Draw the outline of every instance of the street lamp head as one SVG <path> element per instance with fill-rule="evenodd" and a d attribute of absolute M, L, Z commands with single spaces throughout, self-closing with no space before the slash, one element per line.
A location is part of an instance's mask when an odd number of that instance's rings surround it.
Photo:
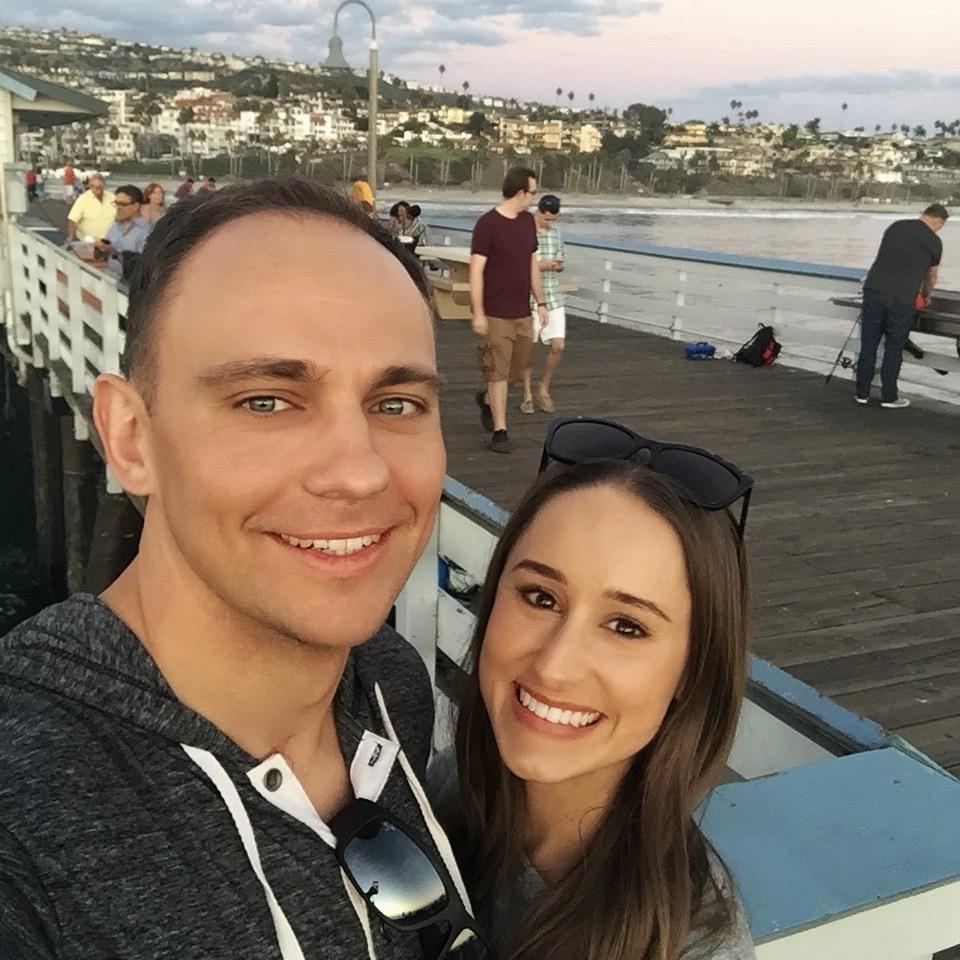
<path fill-rule="evenodd" d="M 351 67 L 343 55 L 343 43 L 341 38 L 336 33 L 329 39 L 329 52 L 328 57 L 323 66 L 329 70 L 338 70 L 351 71 Z"/>

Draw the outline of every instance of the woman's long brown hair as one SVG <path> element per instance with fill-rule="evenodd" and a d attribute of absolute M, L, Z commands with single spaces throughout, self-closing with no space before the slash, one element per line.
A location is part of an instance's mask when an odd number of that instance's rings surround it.
<path fill-rule="evenodd" d="M 455 832 L 459 858 L 481 918 L 490 911 L 495 892 L 514 882 L 523 855 L 520 846 L 524 825 L 524 784 L 503 766 L 478 683 L 479 654 L 503 569 L 514 546 L 545 505 L 559 495 L 586 487 L 611 486 L 629 493 L 652 508 L 676 530 L 682 544 L 692 601 L 690 651 L 679 691 L 654 739 L 632 762 L 593 834 L 568 873 L 535 900 L 512 940 L 509 960 L 677 960 L 694 928 L 700 946 L 716 941 L 733 922 L 732 885 L 719 885 L 708 858 L 708 842 L 693 819 L 695 808 L 720 778 L 734 738 L 745 684 L 748 590 L 744 551 L 728 511 L 704 511 L 683 499 L 672 481 L 646 468 L 622 462 L 596 462 L 545 474 L 513 513 L 493 554 L 478 603 L 476 628 L 467 666 L 470 675 L 457 722 L 456 743 L 463 821 Z"/>
<path fill-rule="evenodd" d="M 150 196 L 154 189 L 157 188 L 163 189 L 161 184 L 157 182 L 150 182 L 142 193 L 146 204 L 150 204 Z M 165 200 L 165 191 L 164 196 L 161 206 L 165 208 L 166 207 Z"/>

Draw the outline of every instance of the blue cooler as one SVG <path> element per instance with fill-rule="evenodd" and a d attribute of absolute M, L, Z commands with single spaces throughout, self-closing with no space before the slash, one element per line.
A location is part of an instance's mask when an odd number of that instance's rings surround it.
<path fill-rule="evenodd" d="M 685 345 L 685 358 L 689 360 L 702 360 L 714 358 L 716 349 L 715 346 L 707 342 L 700 342 L 696 343 L 689 343 Z"/>

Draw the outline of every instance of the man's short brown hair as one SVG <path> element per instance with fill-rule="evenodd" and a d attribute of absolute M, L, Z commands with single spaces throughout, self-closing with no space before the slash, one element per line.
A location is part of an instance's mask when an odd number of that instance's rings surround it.
<path fill-rule="evenodd" d="M 536 181 L 536 174 L 532 169 L 525 167 L 516 167 L 509 169 L 503 181 L 502 190 L 504 198 L 511 199 L 521 191 L 525 192 L 529 190 L 529 184 L 530 180 Z"/>
<path fill-rule="evenodd" d="M 946 207 L 940 203 L 935 203 L 930 205 L 923 211 L 923 215 L 935 219 L 939 219 L 946 221 L 949 217 L 949 213 Z"/>

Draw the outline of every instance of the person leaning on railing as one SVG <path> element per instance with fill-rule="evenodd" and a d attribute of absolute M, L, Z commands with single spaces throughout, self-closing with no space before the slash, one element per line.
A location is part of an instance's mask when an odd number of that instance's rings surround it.
<path fill-rule="evenodd" d="M 125 279 L 129 279 L 138 258 L 143 251 L 152 226 L 141 213 L 144 197 L 140 189 L 132 184 L 118 187 L 113 203 L 116 212 L 114 221 L 102 240 L 96 241 L 95 246 L 97 250 L 108 255 L 110 269 Z"/>
<path fill-rule="evenodd" d="M 106 188 L 104 178 L 98 174 L 90 176 L 88 188 L 73 203 L 67 217 L 66 239 L 68 243 L 77 238 L 84 239 L 90 237 L 95 241 L 101 240 L 110 228 L 115 219 L 114 194 Z"/>
<path fill-rule="evenodd" d="M 400 238 L 409 238 L 410 250 L 415 253 L 417 248 L 429 242 L 427 227 L 422 217 L 422 211 L 419 205 L 414 204 L 406 207 L 404 213 L 404 226 L 400 233 Z"/>

